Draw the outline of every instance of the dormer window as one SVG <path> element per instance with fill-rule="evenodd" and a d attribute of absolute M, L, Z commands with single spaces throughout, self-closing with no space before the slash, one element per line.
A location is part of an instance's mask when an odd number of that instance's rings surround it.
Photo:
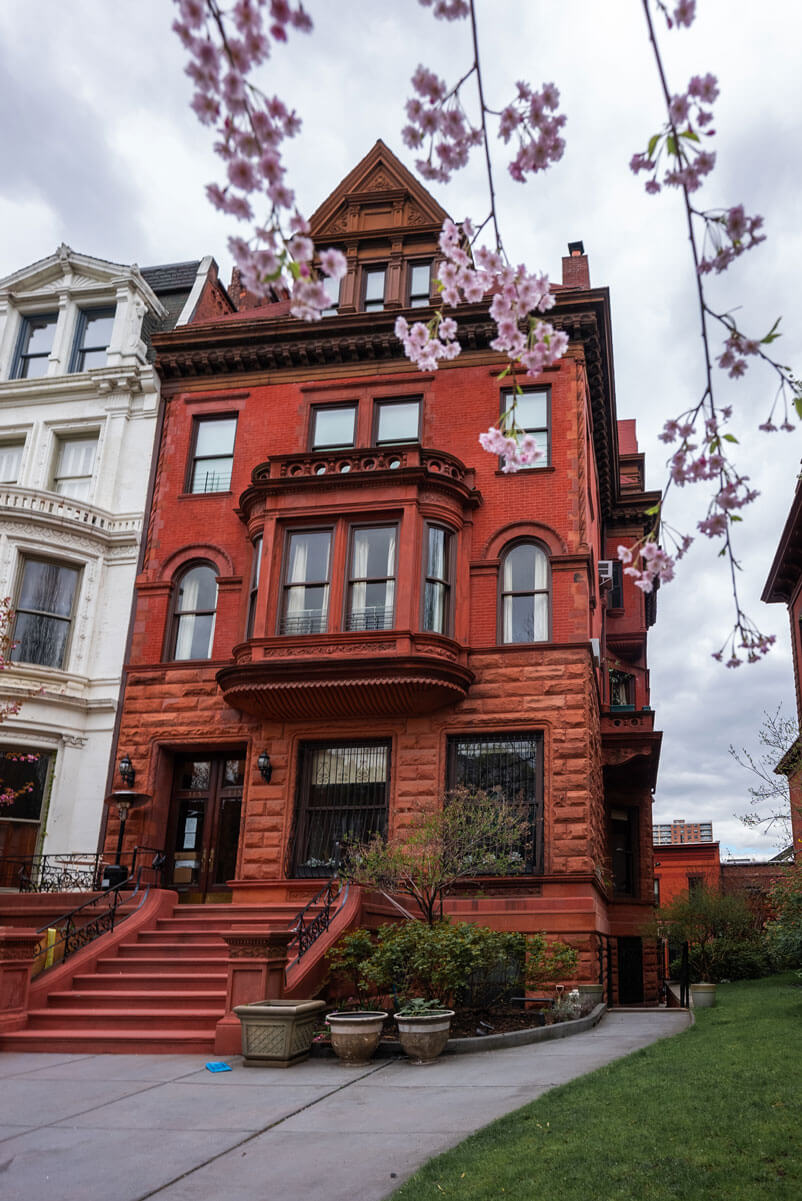
<path fill-rule="evenodd" d="M 115 314 L 114 306 L 81 310 L 79 314 L 70 368 L 70 372 L 79 372 L 106 365 L 107 350 L 110 343 Z"/>
<path fill-rule="evenodd" d="M 52 351 L 58 316 L 58 312 L 45 314 L 27 316 L 22 319 L 22 323 L 12 377 L 17 379 L 34 378 L 42 378 L 47 375 L 50 355 Z"/>
<path fill-rule="evenodd" d="M 385 304 L 386 268 L 383 266 L 366 268 L 363 273 L 364 301 L 364 312 L 383 311 Z"/>
<path fill-rule="evenodd" d="M 421 262 L 412 263 L 409 268 L 409 307 L 413 308 L 420 307 L 428 307 L 431 303 L 430 294 L 432 261 Z"/>

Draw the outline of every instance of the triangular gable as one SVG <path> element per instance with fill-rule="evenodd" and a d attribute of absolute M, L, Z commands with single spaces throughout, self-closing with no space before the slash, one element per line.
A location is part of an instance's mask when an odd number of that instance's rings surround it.
<path fill-rule="evenodd" d="M 448 214 L 380 138 L 364 158 L 356 165 L 310 217 L 312 236 L 316 241 L 375 233 L 379 234 L 410 227 L 422 231 L 439 230 Z"/>
<path fill-rule="evenodd" d="M 108 290 L 122 280 L 130 281 L 153 311 L 160 312 L 162 305 L 135 265 L 126 265 L 85 255 L 62 243 L 54 254 L 19 269 L 10 275 L 0 280 L 0 292 L 11 292 L 19 300 L 66 291 L 72 292 Z"/>

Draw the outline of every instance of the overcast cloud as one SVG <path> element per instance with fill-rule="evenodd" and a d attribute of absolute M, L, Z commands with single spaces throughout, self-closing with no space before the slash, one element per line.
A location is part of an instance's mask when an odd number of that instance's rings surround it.
<path fill-rule="evenodd" d="M 207 134 L 190 115 L 180 46 L 171 31 L 170 0 L 5 0 L 0 7 L 0 96 L 3 114 L 3 177 L 0 186 L 0 277 L 51 253 L 62 240 L 86 254 L 145 265 L 215 254 L 227 282 L 229 225 L 205 203 L 202 185 L 220 176 Z M 658 91 L 637 0 L 478 0 L 490 105 L 500 107 L 511 98 L 515 79 L 557 82 L 568 117 L 566 156 L 542 181 L 522 187 L 497 170 L 505 243 L 512 258 L 557 277 L 568 240 L 584 239 L 593 283 L 611 287 L 619 417 L 635 417 L 652 487 L 660 487 L 666 448 L 656 438 L 664 420 L 696 401 L 702 382 L 698 324 L 682 215 L 677 196 L 647 197 L 626 164 L 661 122 Z M 773 844 L 745 829 L 733 815 L 747 809 L 749 780 L 728 754 L 729 743 L 754 745 L 763 709 L 794 709 L 786 612 L 758 600 L 790 504 L 799 467 L 799 434 L 759 435 L 773 383 L 754 370 L 738 385 L 723 381 L 721 398 L 734 402 L 743 461 L 761 495 L 739 537 L 744 604 L 763 628 L 778 635 L 777 649 L 762 664 L 727 672 L 710 658 L 730 626 L 727 574 L 708 544 L 694 546 L 674 583 L 659 592 L 659 619 L 650 641 L 652 699 L 664 740 L 654 819 L 712 819 L 723 853 L 769 855 Z M 769 240 L 711 286 L 712 301 L 723 309 L 739 306 L 743 327 L 760 335 L 783 313 L 782 358 L 802 370 L 802 317 L 797 270 L 802 259 L 799 48 L 802 16 L 792 0 L 764 0 L 759 12 L 745 0 L 699 0 L 700 16 L 693 30 L 663 36 L 671 87 L 680 91 L 692 74 L 710 70 L 719 76 L 722 94 L 715 111 L 719 165 L 703 196 L 705 207 L 742 203 L 765 216 Z M 298 108 L 305 130 L 288 155 L 300 205 L 311 212 L 380 136 L 412 167 L 399 135 L 409 76 L 420 61 L 445 75 L 460 75 L 469 53 L 466 27 L 437 23 L 413 0 L 307 0 L 318 30 L 282 49 L 261 82 Z M 479 165 L 433 193 L 455 218 L 485 213 Z M 699 492 L 673 496 L 669 515 L 675 527 L 693 530 L 702 501 Z"/>

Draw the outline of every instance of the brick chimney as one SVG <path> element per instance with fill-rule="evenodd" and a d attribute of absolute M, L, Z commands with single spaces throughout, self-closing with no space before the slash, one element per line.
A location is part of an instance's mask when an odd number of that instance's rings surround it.
<path fill-rule="evenodd" d="M 583 241 L 568 242 L 568 256 L 562 258 L 562 282 L 564 286 L 577 289 L 590 289 L 589 268 L 589 262 L 584 250 Z"/>

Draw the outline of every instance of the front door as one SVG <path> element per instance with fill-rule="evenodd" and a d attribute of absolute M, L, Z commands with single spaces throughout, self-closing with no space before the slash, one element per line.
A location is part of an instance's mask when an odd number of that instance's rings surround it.
<path fill-rule="evenodd" d="M 210 756 L 201 754 L 181 756 L 177 759 L 171 810 L 172 856 L 170 886 L 184 893 L 198 894 L 202 900 L 209 892 L 227 891 L 227 882 L 235 876 L 245 764 L 245 759 L 234 752 L 229 755 Z"/>
<path fill-rule="evenodd" d="M 643 984 L 643 948 L 642 939 L 638 937 L 618 937 L 619 1005 L 634 1005 L 643 1004 L 644 997 Z"/>

